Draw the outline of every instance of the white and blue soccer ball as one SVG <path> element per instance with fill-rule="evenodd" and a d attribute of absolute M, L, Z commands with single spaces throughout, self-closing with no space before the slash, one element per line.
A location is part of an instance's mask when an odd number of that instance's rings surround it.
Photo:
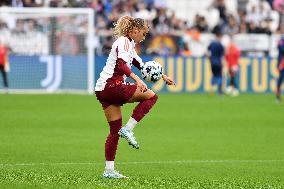
<path fill-rule="evenodd" d="M 144 80 L 148 82 L 152 82 L 152 83 L 156 82 L 162 78 L 163 72 L 162 66 L 158 63 L 154 61 L 150 61 L 146 62 L 141 70 L 141 73 Z"/>

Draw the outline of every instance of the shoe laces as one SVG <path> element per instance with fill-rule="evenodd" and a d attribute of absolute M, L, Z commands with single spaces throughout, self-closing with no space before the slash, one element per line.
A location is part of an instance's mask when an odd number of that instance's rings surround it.
<path fill-rule="evenodd" d="M 132 139 L 136 141 L 136 138 L 134 137 L 134 133 L 130 131 L 129 130 L 129 134 Z"/>

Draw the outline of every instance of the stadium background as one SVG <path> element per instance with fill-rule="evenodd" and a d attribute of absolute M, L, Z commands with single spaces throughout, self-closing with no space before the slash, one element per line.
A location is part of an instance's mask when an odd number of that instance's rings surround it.
<path fill-rule="evenodd" d="M 240 63 L 240 72 L 238 76 L 238 83 L 241 92 L 273 92 L 275 88 L 275 81 L 278 75 L 276 67 L 277 43 L 284 29 L 283 18 L 283 1 L 247 0 L 205 0 L 198 4 L 193 0 L 165 1 L 152 0 L 142 1 L 133 0 L 123 1 L 95 1 L 79 0 L 75 1 L 53 0 L 48 1 L 34 0 L 14 1 L 2 1 L 2 8 L 8 6 L 17 8 L 22 7 L 43 7 L 90 8 L 94 10 L 95 32 L 92 39 L 86 39 L 86 17 L 80 16 L 67 18 L 62 16 L 56 17 L 55 31 L 52 27 L 50 22 L 43 19 L 23 18 L 15 18 L 2 14 L 0 21 L 0 40 L 11 49 L 10 56 L 11 72 L 9 73 L 10 89 L 49 89 L 41 84 L 47 70 L 41 60 L 48 55 L 53 59 L 58 56 L 62 62 L 61 79 L 53 89 L 53 91 L 70 88 L 68 79 L 72 77 L 72 73 L 80 69 L 86 69 L 87 59 L 83 56 L 87 49 L 86 44 L 94 47 L 95 60 L 94 73 L 94 82 L 98 77 L 114 39 L 111 30 L 114 22 L 121 16 L 127 14 L 149 20 L 151 30 L 145 41 L 136 48 L 145 61 L 152 59 L 159 60 L 165 67 L 165 72 L 177 80 L 177 88 L 168 88 L 158 83 L 152 87 L 156 91 L 169 92 L 207 92 L 210 88 L 210 78 L 209 63 L 205 56 L 208 44 L 214 37 L 214 32 L 220 31 L 224 34 L 223 41 L 224 46 L 229 43 L 229 35 L 233 35 L 233 41 L 242 49 L 242 59 Z M 86 88 L 87 79 L 83 71 L 81 75 L 72 80 L 72 85 L 77 89 Z M 33 69 L 32 74 L 24 69 Z"/>
<path fill-rule="evenodd" d="M 114 188 L 156 189 L 181 188 L 268 188 L 284 188 L 284 132 L 283 103 L 275 103 L 275 79 L 278 75 L 276 69 L 277 41 L 283 30 L 283 0 L 266 1 L 256 0 L 144 0 L 101 0 L 0 0 L 0 40 L 10 47 L 10 68 L 9 77 L 10 91 L 4 95 L 0 76 L 0 189 L 23 188 L 29 189 L 36 188 Z M 78 95 L 72 93 L 82 90 L 86 94 L 89 77 L 86 71 L 89 67 L 89 46 L 95 47 L 92 53 L 95 62 L 93 82 L 97 79 L 113 40 L 110 28 L 115 20 L 124 13 L 147 18 L 152 25 L 148 38 L 138 49 L 145 61 L 152 59 L 159 61 L 165 68 L 166 73 L 174 78 L 178 87 L 169 88 L 160 82 L 151 87 L 158 92 L 159 100 L 151 111 L 135 129 L 135 134 L 140 145 L 139 151 L 129 148 L 126 141 L 120 140 L 116 161 L 116 169 L 131 178 L 126 180 L 108 180 L 101 178 L 104 167 L 104 150 L 105 140 L 109 130 L 100 104 L 95 95 Z M 211 95 L 205 92 L 210 88 L 210 72 L 208 59 L 204 55 L 210 40 L 219 28 L 225 33 L 233 33 L 235 41 L 242 50 L 242 55 L 238 77 L 238 84 L 242 93 L 237 97 L 225 95 Z M 95 16 L 94 26 L 95 34 L 88 38 L 88 19 L 85 13 L 85 8 L 89 8 Z M 123 105 L 123 125 L 128 120 L 136 104 Z M 21 89 L 25 92 L 36 89 L 42 89 L 43 94 L 14 94 L 14 89 Z M 71 94 L 54 94 L 62 89 L 72 89 Z M 38 13 L 29 15 L 30 9 Z M 228 42 L 228 37 L 224 37 L 224 44 Z M 148 9 L 138 10 L 145 5 Z M 254 4 L 257 10 L 252 11 Z"/>

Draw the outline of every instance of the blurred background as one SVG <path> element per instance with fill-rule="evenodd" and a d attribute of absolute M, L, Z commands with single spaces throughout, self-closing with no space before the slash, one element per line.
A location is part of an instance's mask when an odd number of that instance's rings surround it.
<path fill-rule="evenodd" d="M 225 48 L 232 41 L 241 51 L 241 57 L 239 63 L 239 72 L 236 78 L 241 92 L 271 92 L 275 90 L 275 83 L 278 76 L 276 59 L 278 55 L 277 44 L 284 31 L 284 0 L 205 0 L 199 1 L 191 0 L 81 0 L 2 0 L 0 4 L 0 41 L 8 47 L 11 67 L 9 75 L 10 89 L 47 89 L 47 82 L 50 86 L 55 83 L 46 81 L 49 62 L 53 62 L 55 69 L 62 73 L 59 78 L 52 80 L 60 80 L 55 86 L 51 87 L 50 91 L 69 89 L 92 91 L 91 87 L 97 78 L 105 62 L 114 40 L 112 29 L 114 23 L 123 15 L 130 15 L 148 20 L 150 27 L 150 32 L 144 42 L 137 45 L 137 51 L 144 61 L 154 59 L 160 62 L 165 68 L 166 73 L 171 73 L 177 82 L 177 88 L 173 89 L 158 83 L 153 86 L 155 91 L 190 92 L 205 92 L 210 90 L 210 66 L 206 57 L 208 46 L 215 37 L 215 33 L 222 33 L 222 43 Z M 31 68 L 35 69 L 34 76 L 31 76 Z M 33 67 L 29 64 L 38 64 Z M 71 72 L 81 73 L 75 75 Z"/>

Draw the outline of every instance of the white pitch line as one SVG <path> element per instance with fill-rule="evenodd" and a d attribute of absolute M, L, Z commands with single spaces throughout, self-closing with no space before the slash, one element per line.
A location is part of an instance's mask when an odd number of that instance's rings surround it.
<path fill-rule="evenodd" d="M 280 162 L 284 162 L 284 159 L 280 159 L 278 160 L 187 160 L 167 161 L 148 161 L 120 162 L 115 163 L 118 164 L 125 165 L 138 164 L 185 164 L 212 163 L 212 164 L 217 163 L 267 163 Z M 2 163 L 1 162 L 0 167 L 7 167 L 26 166 L 49 166 L 68 165 L 100 165 L 105 163 L 103 162 L 59 162 L 57 163 Z"/>

